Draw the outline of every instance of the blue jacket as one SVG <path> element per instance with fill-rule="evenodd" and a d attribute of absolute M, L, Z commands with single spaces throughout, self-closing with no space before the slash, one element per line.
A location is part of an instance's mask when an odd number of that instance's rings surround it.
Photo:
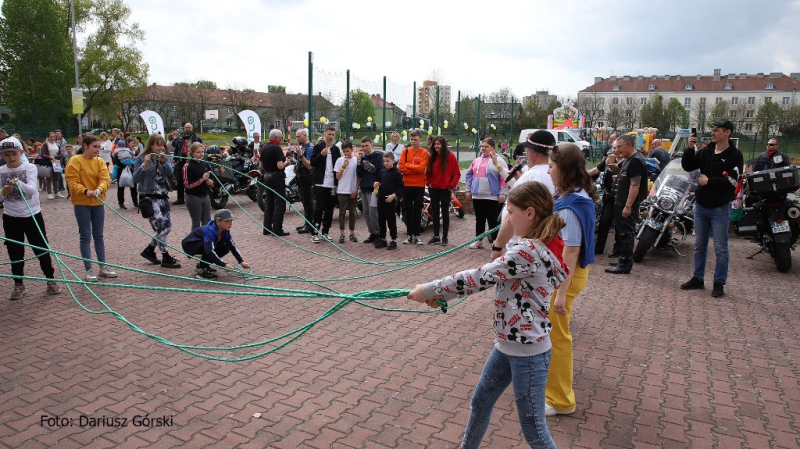
<path fill-rule="evenodd" d="M 570 193 L 562 197 L 555 197 L 554 212 L 569 208 L 576 214 L 580 222 L 583 236 L 579 261 L 581 269 L 585 267 L 595 262 L 595 249 L 594 240 L 596 216 L 594 202 L 589 198 L 574 193 Z"/>
<path fill-rule="evenodd" d="M 160 171 L 165 179 L 173 175 L 174 170 L 172 162 L 172 158 L 167 155 L 167 161 L 163 164 L 159 161 L 155 163 L 151 161 L 146 169 L 142 168 L 145 156 L 141 155 L 135 159 L 133 179 L 137 186 L 138 193 L 144 195 L 155 193 L 155 176 L 156 170 Z"/>
<path fill-rule="evenodd" d="M 196 228 L 186 237 L 182 240 L 181 244 L 184 252 L 190 255 L 204 254 L 208 260 L 219 266 L 223 267 L 227 264 L 218 256 L 218 250 L 226 246 L 240 264 L 244 260 L 233 241 L 229 231 L 223 231 L 220 236 L 216 222 L 212 219 L 207 225 Z"/>

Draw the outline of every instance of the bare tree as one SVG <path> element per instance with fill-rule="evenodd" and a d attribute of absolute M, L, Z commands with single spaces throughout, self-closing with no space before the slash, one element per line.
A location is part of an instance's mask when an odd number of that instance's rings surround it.
<path fill-rule="evenodd" d="M 622 124 L 628 129 L 634 129 L 638 128 L 641 105 L 638 100 L 638 99 L 631 96 L 623 98 L 623 104 L 621 105 L 622 113 Z"/>
<path fill-rule="evenodd" d="M 595 91 L 579 98 L 575 107 L 580 111 L 584 118 L 585 125 L 590 128 L 603 116 L 603 103 L 600 102 L 600 98 Z"/>

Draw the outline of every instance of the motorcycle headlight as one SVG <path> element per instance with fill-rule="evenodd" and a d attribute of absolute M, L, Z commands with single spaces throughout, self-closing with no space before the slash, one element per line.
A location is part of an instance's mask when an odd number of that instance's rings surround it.
<path fill-rule="evenodd" d="M 686 212 L 686 208 L 683 206 L 678 206 L 676 209 L 676 214 L 680 215 L 684 215 Z"/>
<path fill-rule="evenodd" d="M 664 210 L 673 210 L 671 209 L 675 206 L 675 202 L 673 199 L 666 197 L 664 197 L 657 200 L 658 207 Z"/>

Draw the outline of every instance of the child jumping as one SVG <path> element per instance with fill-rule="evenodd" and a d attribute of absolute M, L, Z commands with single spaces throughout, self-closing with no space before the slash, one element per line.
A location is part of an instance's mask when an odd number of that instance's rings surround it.
<path fill-rule="evenodd" d="M 528 444 L 534 448 L 557 448 L 548 430 L 545 415 L 545 389 L 550 362 L 550 324 L 548 314 L 552 293 L 569 275 L 557 256 L 546 245 L 558 239 L 559 230 L 565 226 L 564 220 L 553 212 L 553 198 L 545 186 L 538 182 L 529 182 L 510 191 L 508 199 L 508 220 L 517 235 L 524 236 L 505 255 L 474 270 L 467 270 L 439 280 L 416 286 L 407 298 L 439 308 L 439 301 L 469 295 L 491 288 L 495 289 L 494 312 L 495 342 L 472 398 L 470 415 L 461 447 L 465 449 L 477 448 L 488 427 L 494 405 L 508 385 L 513 385 L 522 431 Z"/>

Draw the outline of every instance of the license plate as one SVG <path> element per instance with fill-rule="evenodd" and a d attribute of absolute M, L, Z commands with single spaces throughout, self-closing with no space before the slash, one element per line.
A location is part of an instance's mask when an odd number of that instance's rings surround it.
<path fill-rule="evenodd" d="M 790 226 L 788 221 L 784 221 L 780 222 L 771 222 L 771 226 L 773 234 L 779 233 L 790 232 Z"/>

